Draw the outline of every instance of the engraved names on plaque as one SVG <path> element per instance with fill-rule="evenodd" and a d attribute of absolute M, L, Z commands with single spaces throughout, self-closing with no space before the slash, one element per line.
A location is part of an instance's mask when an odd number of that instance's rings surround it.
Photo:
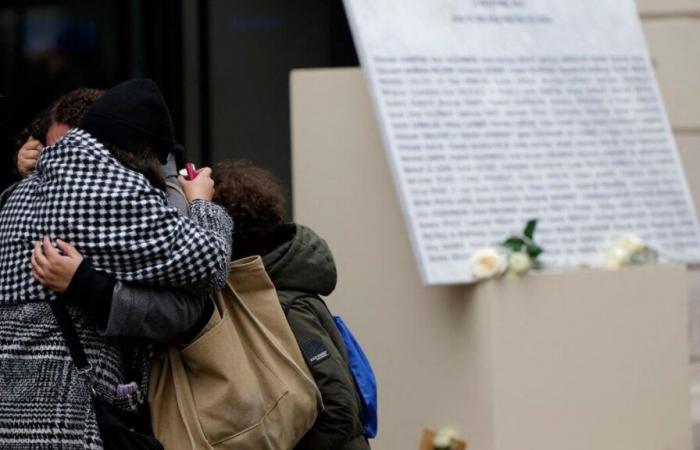
<path fill-rule="evenodd" d="M 700 260 L 700 238 L 695 214 L 632 0 L 345 0 L 347 8 L 380 123 L 388 157 L 425 284 L 440 284 L 472 281 L 468 263 L 471 252 L 480 247 L 497 244 L 532 218 L 539 218 L 538 241 L 547 251 L 541 256 L 547 268 L 561 269 L 584 263 L 595 264 L 606 246 L 620 233 L 632 231 L 676 261 L 693 262 Z"/>

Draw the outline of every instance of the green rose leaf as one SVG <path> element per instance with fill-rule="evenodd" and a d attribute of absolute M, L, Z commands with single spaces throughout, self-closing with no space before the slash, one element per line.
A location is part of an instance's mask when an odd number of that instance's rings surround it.
<path fill-rule="evenodd" d="M 526 250 L 529 256 L 534 260 L 541 254 L 543 253 L 543 249 L 539 246 L 533 243 L 531 243 L 527 245 Z"/>
<path fill-rule="evenodd" d="M 525 242 L 522 238 L 516 237 L 515 236 L 510 238 L 503 242 L 502 246 L 515 252 L 519 252 L 525 244 Z"/>
<path fill-rule="evenodd" d="M 535 239 L 534 238 L 534 234 L 537 224 L 537 219 L 533 219 L 529 221 L 528 222 L 523 232 L 524 236 L 531 240 Z"/>

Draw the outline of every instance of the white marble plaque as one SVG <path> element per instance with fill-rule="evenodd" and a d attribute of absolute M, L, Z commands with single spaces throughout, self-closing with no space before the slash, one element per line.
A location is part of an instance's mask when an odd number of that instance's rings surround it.
<path fill-rule="evenodd" d="M 468 260 L 474 249 L 499 243 L 534 217 L 541 221 L 536 238 L 546 251 L 541 258 L 547 269 L 563 269 L 599 261 L 602 252 L 619 233 L 636 233 L 671 261 L 692 263 L 700 260 L 700 240 L 696 216 L 647 51 L 633 0 L 345 0 L 358 51 L 370 86 L 389 161 L 423 279 L 429 285 L 472 281 Z"/>

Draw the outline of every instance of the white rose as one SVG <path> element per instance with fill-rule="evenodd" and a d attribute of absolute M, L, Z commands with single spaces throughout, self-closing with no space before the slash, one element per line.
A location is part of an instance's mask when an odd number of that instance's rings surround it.
<path fill-rule="evenodd" d="M 494 248 L 484 248 L 474 252 L 470 259 L 470 265 L 473 276 L 477 279 L 485 279 L 494 277 L 503 274 L 507 267 L 506 257 Z"/>
<path fill-rule="evenodd" d="M 642 240 L 637 236 L 633 234 L 623 234 L 618 237 L 613 247 L 621 248 L 631 255 L 637 252 L 642 250 L 645 246 Z"/>
<path fill-rule="evenodd" d="M 509 255 L 508 269 L 508 273 L 512 275 L 524 275 L 528 273 L 533 266 L 533 262 L 531 258 L 527 253 L 521 252 L 514 252 Z"/>
<path fill-rule="evenodd" d="M 433 440 L 433 447 L 438 450 L 448 449 L 451 447 L 452 441 L 451 437 L 445 434 L 437 433 Z"/>
<path fill-rule="evenodd" d="M 433 448 L 441 450 L 446 449 L 450 449 L 452 446 L 453 440 L 457 438 L 457 433 L 453 429 L 447 428 L 443 428 L 437 432 L 433 440 Z"/>
<path fill-rule="evenodd" d="M 616 245 L 609 249 L 606 256 L 605 260 L 605 264 L 606 268 L 614 270 L 621 268 L 625 266 L 629 263 L 631 256 L 631 252 L 625 248 Z"/>

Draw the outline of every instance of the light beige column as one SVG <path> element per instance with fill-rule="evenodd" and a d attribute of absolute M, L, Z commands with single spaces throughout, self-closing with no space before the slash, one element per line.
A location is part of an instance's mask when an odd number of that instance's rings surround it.
<path fill-rule="evenodd" d="M 672 16 L 691 16 L 700 13 L 700 0 L 638 0 L 636 1 L 640 14 L 643 19 Z"/>
<path fill-rule="evenodd" d="M 684 166 L 696 207 L 700 212 L 700 52 L 697 47 L 700 42 L 700 0 L 637 0 L 648 44 Z M 700 449 L 700 271 L 695 269 L 690 272 L 689 281 L 690 323 L 692 371 L 692 392 L 695 428 L 694 449 Z"/>

